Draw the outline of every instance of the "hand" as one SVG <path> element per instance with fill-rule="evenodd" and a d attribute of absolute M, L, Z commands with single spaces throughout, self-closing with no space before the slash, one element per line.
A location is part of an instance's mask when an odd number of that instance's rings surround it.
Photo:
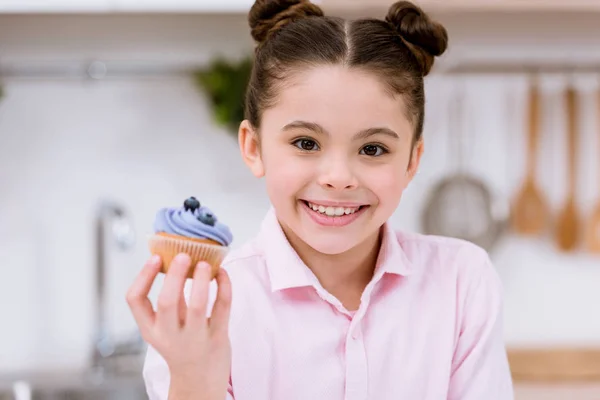
<path fill-rule="evenodd" d="M 127 301 L 143 337 L 165 360 L 169 368 L 171 377 L 170 398 L 223 399 L 226 393 L 229 380 L 231 357 L 231 350 L 228 335 L 228 328 L 232 293 L 230 281 L 226 272 L 222 268 L 216 278 L 218 286 L 217 296 L 210 318 L 207 317 L 209 286 L 211 278 L 211 270 L 209 265 L 203 262 L 199 263 L 195 270 L 191 295 L 187 306 L 185 300 L 183 291 L 187 273 L 191 265 L 190 257 L 180 253 L 171 264 L 157 302 L 157 311 L 155 312 L 149 299 L 148 294 L 162 264 L 160 257 L 154 256 L 147 262 L 127 293 Z"/>

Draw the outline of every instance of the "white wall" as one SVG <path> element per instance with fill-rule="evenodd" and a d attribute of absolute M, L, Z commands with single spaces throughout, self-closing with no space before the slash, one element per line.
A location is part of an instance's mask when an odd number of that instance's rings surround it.
<path fill-rule="evenodd" d="M 154 213 L 161 206 L 178 204 L 185 197 L 194 193 L 228 221 L 236 235 L 234 247 L 252 236 L 269 204 L 261 182 L 253 180 L 238 157 L 236 139 L 213 125 L 203 97 L 186 78 L 99 81 L 5 80 L 6 97 L 0 104 L 0 259 L 4 273 L 0 283 L 0 372 L 36 368 L 77 367 L 86 363 L 94 321 L 93 228 L 94 204 L 101 197 L 115 198 L 131 210 L 140 241 L 132 254 L 110 253 L 110 285 L 111 323 L 116 334 L 126 334 L 135 327 L 122 296 L 147 255 L 144 236 L 150 231 Z M 237 57 L 252 48 L 243 16 L 137 16 L 133 17 L 55 16 L 1 16 L 0 21 L 0 63 L 69 61 L 96 58 L 111 60 L 157 61 L 180 64 L 204 63 L 217 53 Z M 583 254 L 559 255 L 548 240 L 530 241 L 508 236 L 492 255 L 506 287 L 506 338 L 509 345 L 600 344 L 600 321 L 593 307 L 600 302 L 600 258 Z M 562 16 L 540 16 L 534 26 L 547 34 L 542 40 L 539 35 L 525 36 L 534 30 L 523 16 L 484 17 L 452 16 L 444 16 L 454 42 L 446 61 L 461 58 L 575 57 L 590 60 L 600 57 L 599 17 L 581 16 L 569 23 Z M 522 178 L 524 149 L 523 117 L 525 81 L 521 78 L 477 77 L 468 84 L 468 104 L 471 110 L 468 161 L 472 171 L 480 176 L 501 196 L 512 197 Z M 399 228 L 418 229 L 422 202 L 432 184 L 452 169 L 446 120 L 447 80 L 433 76 L 428 83 L 427 151 L 421 171 L 392 220 Z M 548 76 L 544 81 L 549 116 L 544 123 L 541 179 L 555 211 L 560 206 L 564 193 L 564 158 L 560 96 L 561 77 Z M 580 78 L 586 105 L 582 112 L 585 140 L 581 143 L 580 206 L 588 212 L 599 190 L 597 133 L 592 92 L 597 80 L 591 75 Z"/>

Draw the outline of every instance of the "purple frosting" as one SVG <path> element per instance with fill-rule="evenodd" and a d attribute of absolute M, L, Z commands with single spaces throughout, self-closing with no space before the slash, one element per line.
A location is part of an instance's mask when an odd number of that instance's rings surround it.
<path fill-rule="evenodd" d="M 208 225 L 199 220 L 198 217 L 201 213 L 212 213 L 207 207 L 201 207 L 193 211 L 190 209 L 186 211 L 184 207 L 174 207 L 172 208 L 162 208 L 157 212 L 154 224 L 154 230 L 156 233 L 161 232 L 193 238 L 202 239 L 209 239 L 218 242 L 224 246 L 228 246 L 232 241 L 233 237 L 229 227 L 215 219 L 216 221 L 214 226 Z"/>

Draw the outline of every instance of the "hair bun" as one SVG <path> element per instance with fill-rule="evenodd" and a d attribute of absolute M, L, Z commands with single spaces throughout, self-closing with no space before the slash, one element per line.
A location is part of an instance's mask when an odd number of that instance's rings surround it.
<path fill-rule="evenodd" d="M 251 9 L 248 18 L 252 36 L 256 42 L 262 43 L 275 32 L 287 24 L 296 20 L 314 16 L 324 16 L 323 12 L 320 7 L 307 0 L 256 0 Z"/>
<path fill-rule="evenodd" d="M 428 74 L 434 62 L 434 57 L 442 55 L 447 48 L 448 42 L 448 35 L 446 29 L 439 23 L 433 20 L 420 8 L 414 4 L 408 1 L 399 1 L 391 6 L 386 17 L 386 21 L 394 27 L 403 40 L 411 50 L 421 65 L 424 75 Z"/>

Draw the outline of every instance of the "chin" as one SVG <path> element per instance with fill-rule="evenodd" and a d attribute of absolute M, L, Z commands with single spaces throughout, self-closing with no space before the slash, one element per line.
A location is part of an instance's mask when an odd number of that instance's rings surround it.
<path fill-rule="evenodd" d="M 331 255 L 336 255 L 345 253 L 358 245 L 358 242 L 352 240 L 348 240 L 348 237 L 339 234 L 334 237 L 325 237 L 328 235 L 305 235 L 309 237 L 301 237 L 301 240 L 305 242 L 309 246 L 316 251 L 322 254 Z"/>

